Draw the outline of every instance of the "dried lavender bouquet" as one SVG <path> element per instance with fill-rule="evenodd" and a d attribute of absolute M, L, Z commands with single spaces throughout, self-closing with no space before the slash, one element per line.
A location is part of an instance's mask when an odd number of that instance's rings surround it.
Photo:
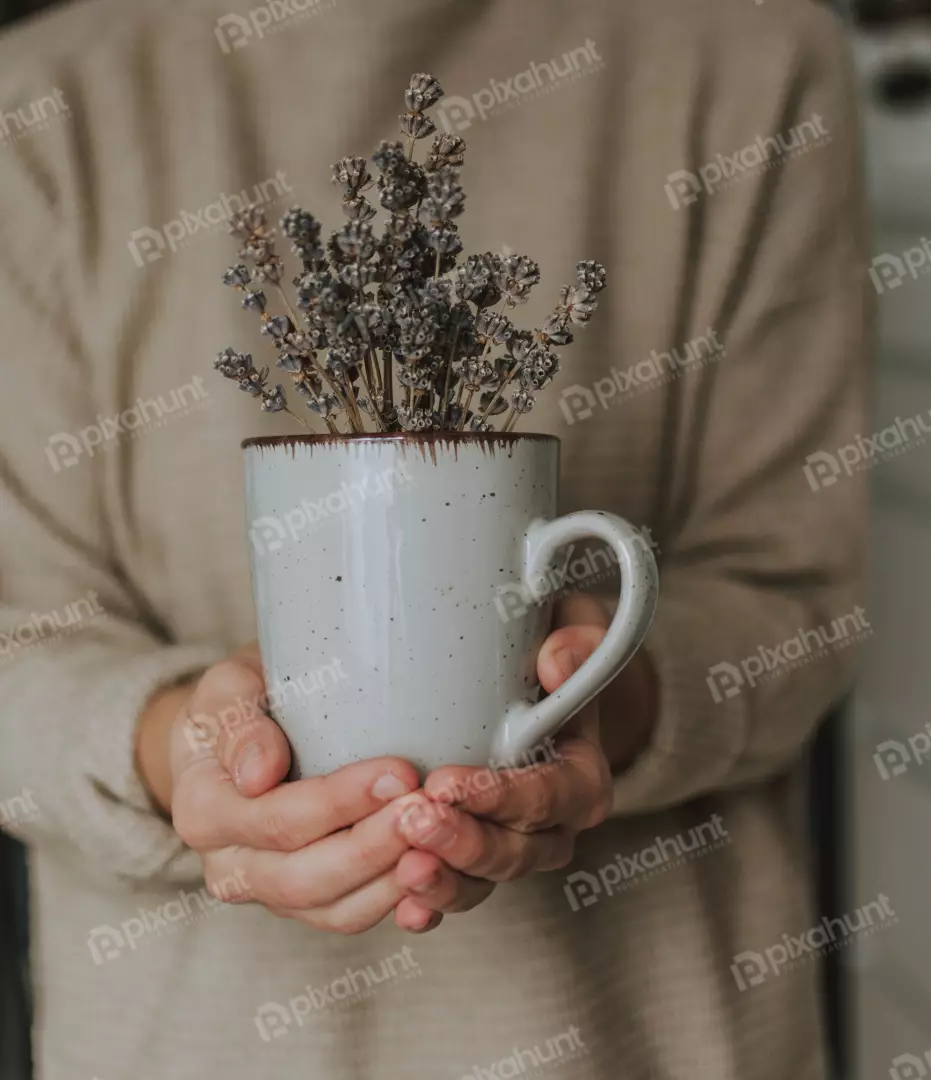
<path fill-rule="evenodd" d="M 540 329 L 518 330 L 506 312 L 527 301 L 540 276 L 539 265 L 527 256 L 484 253 L 458 260 L 463 249 L 456 221 L 464 211 L 465 195 L 459 178 L 466 144 L 459 136 L 436 133 L 436 123 L 425 113 L 444 96 L 438 80 L 429 74 L 414 74 L 405 95 L 407 111 L 400 116 L 400 129 L 407 143 L 383 141 L 372 156 L 377 178 L 363 157 L 345 157 L 333 165 L 333 182 L 342 187 L 346 224 L 321 244 L 321 223 L 301 207 L 292 207 L 279 222 L 304 270 L 294 280 L 297 311 L 281 286 L 285 268 L 263 211 L 252 207 L 232 217 L 229 230 L 241 239 L 240 263 L 226 270 L 223 282 L 243 292 L 242 307 L 258 314 L 277 355 L 276 366 L 289 375 L 295 391 L 332 433 L 511 430 L 560 369 L 554 348 L 572 343 L 572 327 L 588 323 L 607 280 L 604 267 L 592 260 L 578 263 L 576 283 L 561 288 L 559 303 Z M 255 368 L 251 355 L 226 348 L 213 365 L 271 412 L 286 411 L 311 428 L 290 406 L 282 385 L 269 386 L 269 367 Z M 388 217 L 379 237 L 372 225 L 378 211 L 363 193 L 373 188 Z M 423 164 L 413 158 L 417 142 L 435 135 Z M 270 314 L 268 293 L 273 290 L 285 313 Z"/>

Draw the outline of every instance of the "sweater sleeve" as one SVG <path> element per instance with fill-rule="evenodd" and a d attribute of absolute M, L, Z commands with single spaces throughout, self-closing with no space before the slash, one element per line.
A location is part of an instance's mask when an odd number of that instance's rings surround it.
<path fill-rule="evenodd" d="M 726 356 L 697 375 L 675 382 L 666 477 L 662 485 L 667 513 L 659 528 L 662 549 L 659 605 L 646 645 L 659 679 L 659 715 L 650 746 L 615 783 L 615 814 L 637 813 L 680 803 L 716 790 L 766 780 L 791 766 L 825 714 L 845 693 L 857 644 L 870 635 L 863 585 L 867 526 L 865 477 L 854 465 L 870 423 L 866 400 L 873 326 L 867 268 L 856 88 L 842 34 L 832 17 L 820 12 L 766 131 L 789 132 L 802 122 L 808 143 L 818 123 L 826 133 L 805 152 L 787 155 L 772 167 L 678 210 L 693 217 L 682 227 L 694 230 L 693 288 L 684 290 L 720 330 Z M 732 101 L 722 111 L 739 120 L 729 141 L 739 147 L 768 103 Z"/>
<path fill-rule="evenodd" d="M 0 156 L 0 446 L 0 825 L 29 844 L 54 846 L 84 863 L 86 871 L 134 880 L 189 881 L 199 877 L 199 863 L 154 808 L 134 769 L 134 731 L 142 709 L 153 691 L 202 670 L 218 657 L 212 643 L 179 644 L 146 603 L 118 560 L 101 484 L 104 469 L 115 467 L 105 445 L 105 422 L 94 403 L 94 380 L 85 361 L 87 346 L 68 311 L 68 281 L 56 206 L 65 196 L 55 185 L 47 156 L 61 153 L 69 135 L 50 134 L 20 148 L 16 143 Z M 105 304 L 95 317 L 106 320 Z"/>

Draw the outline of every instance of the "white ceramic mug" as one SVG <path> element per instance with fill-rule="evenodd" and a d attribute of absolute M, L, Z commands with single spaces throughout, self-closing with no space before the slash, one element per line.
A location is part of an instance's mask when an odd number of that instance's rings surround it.
<path fill-rule="evenodd" d="M 657 592 L 657 567 L 645 537 L 621 518 L 595 510 L 556 517 L 560 441 L 540 434 L 433 434 L 256 438 L 244 442 L 246 497 L 260 646 L 269 692 L 269 708 L 291 742 L 296 776 L 325 773 L 353 761 L 383 755 L 401 756 L 424 772 L 444 764 L 487 765 L 522 764 L 618 673 L 640 645 L 653 616 Z M 606 542 L 621 572 L 619 609 L 600 647 L 556 692 L 538 701 L 537 652 L 549 629 L 552 599 L 540 585 L 566 545 L 591 536 Z M 514 606 L 515 591 L 530 600 Z"/>

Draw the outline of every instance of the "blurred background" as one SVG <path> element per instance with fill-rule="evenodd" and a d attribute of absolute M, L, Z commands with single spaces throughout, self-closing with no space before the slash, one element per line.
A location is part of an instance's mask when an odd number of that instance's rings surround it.
<path fill-rule="evenodd" d="M 929 444 L 888 462 L 873 473 L 875 513 L 873 595 L 869 610 L 873 634 L 864 656 L 859 686 L 846 706 L 827 721 L 811 755 L 812 820 L 820 914 L 835 915 L 852 909 L 879 889 L 896 898 L 896 910 L 910 935 L 885 934 L 829 958 L 825 966 L 825 1009 L 829 1019 L 838 1080 L 905 1079 L 931 1075 L 919 1057 L 931 1048 L 931 916 L 922 935 L 913 933 L 931 896 L 931 769 L 882 766 L 878 750 L 885 743 L 904 745 L 931 721 L 931 558 L 931 448 Z M 864 268 L 879 295 L 880 351 L 874 431 L 931 406 L 931 0 L 838 0 L 833 4 L 848 23 L 857 68 L 864 118 L 873 231 L 873 265 Z M 22 850 L 0 830 L 0 1080 L 30 1080 L 27 887 Z M 0 34 L 5 25 L 53 5 L 45 0 L 0 0 Z"/>

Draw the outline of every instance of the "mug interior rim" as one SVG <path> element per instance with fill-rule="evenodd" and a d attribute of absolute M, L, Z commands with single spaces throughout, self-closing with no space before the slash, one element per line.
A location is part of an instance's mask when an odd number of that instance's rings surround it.
<path fill-rule="evenodd" d="M 251 437 L 241 441 L 241 449 L 300 445 L 341 444 L 378 441 L 414 444 L 459 443 L 493 444 L 498 443 L 512 443 L 524 440 L 559 444 L 560 440 L 557 436 L 537 433 L 509 432 L 474 432 L 435 431 L 431 432 L 384 432 L 306 435 L 302 434 Z"/>

